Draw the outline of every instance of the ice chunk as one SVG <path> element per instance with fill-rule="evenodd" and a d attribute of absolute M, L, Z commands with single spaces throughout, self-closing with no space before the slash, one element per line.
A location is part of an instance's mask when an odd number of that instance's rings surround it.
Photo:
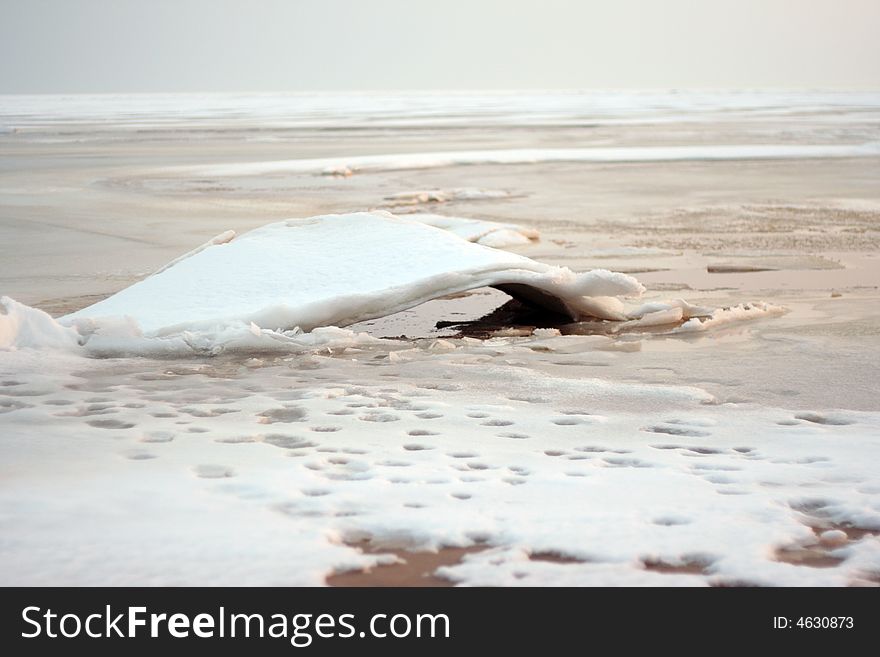
<path fill-rule="evenodd" d="M 671 307 L 668 308 L 645 313 L 638 319 L 626 323 L 630 327 L 650 327 L 663 326 L 677 323 L 682 321 L 684 310 L 680 307 Z"/>
<path fill-rule="evenodd" d="M 6 296 L 0 298 L 0 349 L 9 349 L 35 347 L 40 348 L 73 349 L 78 347 L 80 337 L 75 329 L 61 325 L 45 312 L 19 303 Z"/>
<path fill-rule="evenodd" d="M 368 335 L 336 327 L 324 327 L 305 333 L 298 329 L 285 331 L 265 329 L 238 320 L 161 336 L 144 334 L 132 318 L 115 316 L 84 320 L 77 323 L 76 327 L 65 326 L 41 310 L 21 304 L 4 296 L 0 301 L 0 350 L 39 349 L 65 350 L 91 356 L 121 356 L 132 355 L 156 357 L 179 357 L 193 354 L 210 355 L 233 352 L 258 353 L 326 353 L 353 348 L 363 348 L 381 344 L 387 348 L 388 342 Z"/>
<path fill-rule="evenodd" d="M 654 315 L 659 318 L 658 312 L 680 309 L 681 314 L 676 321 L 683 319 L 688 319 L 696 317 L 710 317 L 714 311 L 710 308 L 695 306 L 682 299 L 676 299 L 664 302 L 649 302 L 627 313 L 630 319 L 640 319 L 645 318 L 649 315 Z"/>
<path fill-rule="evenodd" d="M 491 285 L 520 298 L 570 314 L 575 319 L 586 316 L 625 320 L 621 296 L 638 296 L 644 289 L 632 276 L 601 270 L 577 274 L 568 269 L 541 263 L 528 258 L 467 242 L 454 234 L 382 212 L 324 216 L 269 224 L 225 243 L 210 245 L 102 301 L 61 319 L 62 325 L 83 327 L 107 317 L 130 317 L 147 338 L 252 322 L 262 329 L 277 331 L 298 327 L 305 331 L 322 326 L 341 326 L 398 312 L 433 298 Z"/>
<path fill-rule="evenodd" d="M 752 302 L 715 310 L 707 317 L 693 317 L 677 328 L 673 329 L 672 333 L 682 333 L 702 331 L 729 323 L 754 319 L 762 317 L 780 315 L 787 311 L 784 307 L 764 302 Z"/>
<path fill-rule="evenodd" d="M 538 240 L 540 235 L 537 230 L 509 223 L 503 223 L 464 217 L 450 216 L 428 213 L 414 213 L 404 215 L 405 218 L 449 231 L 467 240 L 495 248 L 525 244 Z"/>

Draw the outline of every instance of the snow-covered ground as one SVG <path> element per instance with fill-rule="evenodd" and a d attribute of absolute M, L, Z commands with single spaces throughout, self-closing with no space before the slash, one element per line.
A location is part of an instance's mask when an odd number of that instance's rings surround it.
<path fill-rule="evenodd" d="M 404 342 L 363 340 L 341 334 L 313 353 L 199 360 L 98 359 L 30 349 L 4 354 L 0 371 L 4 468 L 0 560 L 3 583 L 136 584 L 320 584 L 334 570 L 369 566 L 377 559 L 345 545 L 369 536 L 376 544 L 414 550 L 483 544 L 486 548 L 441 573 L 461 584 L 672 584 L 847 585 L 873 582 L 880 567 L 880 486 L 875 465 L 880 457 L 880 413 L 793 411 L 747 403 L 723 403 L 697 387 L 610 382 L 601 378 L 540 373 L 541 360 L 575 364 L 586 356 L 600 362 L 639 358 L 640 354 L 618 351 L 612 338 L 586 336 Z M 820 554 L 822 569 L 798 562 L 803 545 Z"/>

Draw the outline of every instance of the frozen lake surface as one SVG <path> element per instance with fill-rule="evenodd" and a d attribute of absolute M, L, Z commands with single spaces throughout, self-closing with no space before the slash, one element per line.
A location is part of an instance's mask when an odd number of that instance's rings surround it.
<path fill-rule="evenodd" d="M 0 323 L 0 582 L 4 584 L 323 584 L 332 573 L 375 567 L 416 551 L 472 548 L 433 575 L 462 585 L 877 585 L 880 581 L 880 409 L 877 402 L 880 185 L 880 95 L 834 93 L 611 93 L 0 97 L 0 294 L 8 296 Z M 612 321 L 504 314 L 465 328 L 505 303 L 502 279 L 513 270 L 560 293 L 614 297 Z M 294 239 L 308 217 L 341 215 L 326 235 Z M 614 289 L 591 288 L 578 272 L 618 271 Z M 152 272 L 219 235 L 218 243 L 151 278 Z M 173 335 L 175 349 L 132 348 Z M 75 330 L 70 318 L 118 318 Z M 301 312 L 331 298 L 334 313 Z M 207 272 L 202 294 L 186 285 Z M 338 302 L 357 287 L 359 304 Z"/>

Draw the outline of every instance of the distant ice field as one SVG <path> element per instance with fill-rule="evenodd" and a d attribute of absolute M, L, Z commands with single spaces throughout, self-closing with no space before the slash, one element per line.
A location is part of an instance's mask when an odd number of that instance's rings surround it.
<path fill-rule="evenodd" d="M 314 128 L 333 126 L 370 128 L 417 126 L 616 124 L 737 119 L 780 116 L 795 119 L 800 113 L 825 114 L 829 121 L 842 122 L 880 113 L 880 92 L 765 91 L 654 91 L 632 92 L 599 90 L 562 92 L 553 91 L 476 93 L 424 92 L 410 93 L 188 94 L 0 95 L 0 127 L 24 129 L 66 124 L 111 122 L 116 129 L 133 129 L 246 124 L 256 122 L 265 127 Z"/>

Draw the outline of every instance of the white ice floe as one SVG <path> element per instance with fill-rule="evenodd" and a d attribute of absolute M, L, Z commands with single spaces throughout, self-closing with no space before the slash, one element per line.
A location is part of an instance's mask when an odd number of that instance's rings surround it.
<path fill-rule="evenodd" d="M 452 233 L 382 212 L 322 216 L 267 225 L 227 242 L 207 246 L 105 300 L 61 319 L 88 334 L 108 317 L 128 317 L 145 335 L 154 337 L 244 323 L 271 330 L 310 329 L 322 326 L 341 326 L 403 310 L 433 298 L 489 285 L 569 313 L 575 318 L 589 316 L 624 320 L 622 297 L 639 295 L 644 289 L 632 276 L 601 270 L 579 273 L 466 241 Z"/>
<path fill-rule="evenodd" d="M 61 325 L 47 313 L 41 310 L 24 305 L 6 296 L 0 298 L 0 349 L 23 348 L 40 348 L 65 350 L 78 348 L 80 342 L 80 335 L 74 328 Z"/>
<path fill-rule="evenodd" d="M 448 231 L 468 241 L 496 248 L 528 244 L 539 239 L 540 234 L 537 230 L 515 224 L 490 221 L 463 217 L 449 216 L 430 213 L 412 213 L 401 216 L 405 218 Z"/>
<path fill-rule="evenodd" d="M 668 332 L 672 334 L 685 334 L 704 331 L 729 324 L 782 315 L 788 311 L 785 307 L 761 301 L 744 303 L 729 307 L 715 308 L 696 306 L 683 299 L 675 299 L 670 301 L 656 302 L 649 302 L 626 312 L 628 320 L 615 325 L 617 331 L 636 331 L 640 328 L 670 327 Z"/>
<path fill-rule="evenodd" d="M 680 310 L 680 318 L 685 319 L 710 316 L 714 312 L 713 309 L 692 305 L 682 298 L 669 301 L 661 302 L 649 302 L 627 312 L 629 318 L 635 320 L 645 318 L 656 314 L 660 312 L 674 310 Z"/>
<path fill-rule="evenodd" d="M 703 331 L 731 323 L 784 314 L 787 310 L 779 305 L 763 302 L 742 303 L 728 308 L 718 309 L 707 315 L 696 316 L 692 315 L 686 322 L 672 331 L 682 333 Z"/>
<path fill-rule="evenodd" d="M 174 357 L 193 354 L 214 355 L 221 353 L 239 352 L 263 354 L 270 353 L 290 354 L 323 352 L 327 353 L 374 344 L 382 341 L 368 335 L 333 326 L 320 327 L 306 333 L 297 328 L 285 331 L 260 328 L 256 324 L 236 321 L 190 330 L 183 330 L 166 336 L 146 335 L 134 320 L 125 316 L 111 316 L 85 321 L 76 327 L 64 325 L 40 309 L 29 307 L 8 297 L 0 297 L 0 351 L 29 349 L 62 351 L 93 356 L 134 355 L 157 357 Z"/>
<path fill-rule="evenodd" d="M 390 154 L 359 156 L 350 156 L 344 159 L 332 158 L 303 159 L 186 166 L 173 167 L 173 171 L 178 174 L 209 177 L 294 174 L 350 175 L 354 173 L 424 169 L 465 165 L 501 165 L 574 162 L 603 163 L 697 161 L 726 161 L 735 160 L 876 157 L 880 152 L 880 143 L 871 143 L 844 145 L 801 145 L 779 144 L 619 147 L 511 149 Z"/>

